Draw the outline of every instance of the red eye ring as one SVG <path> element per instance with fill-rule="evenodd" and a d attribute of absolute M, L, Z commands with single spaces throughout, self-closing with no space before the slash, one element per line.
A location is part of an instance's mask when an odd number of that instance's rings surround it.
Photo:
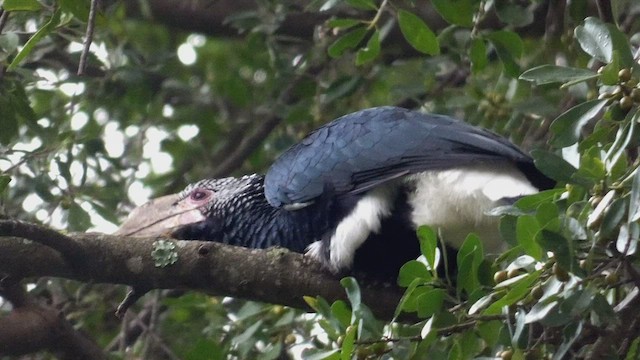
<path fill-rule="evenodd" d="M 192 191 L 190 195 L 190 199 L 195 201 L 199 201 L 203 200 L 208 197 L 209 193 L 210 192 L 203 190 L 199 189 L 195 189 L 197 190 Z"/>

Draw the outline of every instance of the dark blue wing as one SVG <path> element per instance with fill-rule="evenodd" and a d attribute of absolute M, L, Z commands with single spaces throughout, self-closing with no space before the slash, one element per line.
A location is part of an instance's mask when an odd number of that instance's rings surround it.
<path fill-rule="evenodd" d="M 338 194 L 361 192 L 391 179 L 410 174 L 428 170 L 445 169 L 483 162 L 494 162 L 531 163 L 531 159 L 511 142 L 493 133 L 473 127 L 450 117 L 439 115 L 430 115 L 395 107 L 379 107 L 348 114 L 314 131 L 279 157 L 270 168 L 265 177 L 265 195 L 270 204 L 275 207 L 291 204 L 308 202 L 321 195 L 326 188 Z"/>

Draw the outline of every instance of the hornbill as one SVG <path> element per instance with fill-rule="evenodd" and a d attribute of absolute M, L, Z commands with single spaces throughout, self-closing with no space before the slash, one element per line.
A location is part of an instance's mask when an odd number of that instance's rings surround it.
<path fill-rule="evenodd" d="M 436 229 L 445 242 L 453 248 L 459 247 L 470 232 L 478 233 L 488 253 L 500 251 L 503 243 L 498 232 L 498 218 L 485 214 L 493 208 L 511 202 L 515 198 L 552 187 L 553 182 L 534 167 L 532 158 L 504 138 L 447 116 L 422 113 L 395 107 L 377 107 L 345 115 L 315 130 L 278 157 L 266 174 L 202 180 L 187 186 L 182 192 L 157 199 L 135 210 L 117 233 L 125 235 L 150 236 L 170 233 L 177 238 L 215 241 L 252 248 L 282 247 L 311 256 L 335 274 L 354 269 L 383 274 L 395 273 L 403 263 L 419 255 L 416 227 L 427 224 Z"/>

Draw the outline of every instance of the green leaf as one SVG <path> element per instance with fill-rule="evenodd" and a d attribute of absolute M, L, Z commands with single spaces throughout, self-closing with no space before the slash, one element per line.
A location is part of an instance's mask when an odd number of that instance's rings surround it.
<path fill-rule="evenodd" d="M 357 332 L 357 326 L 349 326 L 346 331 L 342 345 L 341 354 L 341 360 L 352 360 L 352 355 L 354 348 L 354 344 Z"/>
<path fill-rule="evenodd" d="M 19 120 L 15 110 L 13 104 L 8 96 L 4 96 L 4 94 L 0 93 L 0 119 L 2 119 L 2 131 L 0 131 L 0 144 L 7 145 L 18 135 L 19 129 Z"/>
<path fill-rule="evenodd" d="M 580 271 L 577 263 L 575 260 L 575 253 L 573 247 L 573 242 L 562 235 L 561 234 L 545 230 L 542 230 L 539 234 L 537 238 L 538 243 L 542 246 L 544 250 L 553 252 L 557 262 L 560 267 L 568 271 L 575 272 Z"/>
<path fill-rule="evenodd" d="M 515 206 L 523 210 L 533 210 L 538 208 L 541 204 L 551 202 L 565 190 L 563 189 L 551 189 L 549 190 L 541 191 L 541 192 L 523 197 L 516 201 Z"/>
<path fill-rule="evenodd" d="M 538 280 L 541 274 L 541 269 L 528 274 L 523 274 L 526 276 L 521 277 L 517 283 L 502 297 L 488 307 L 483 313 L 486 315 L 493 315 L 501 313 L 503 307 L 512 305 L 530 293 L 530 287 L 534 282 Z"/>
<path fill-rule="evenodd" d="M 626 36 L 622 33 L 613 25 L 604 23 L 599 19 L 592 17 L 588 17 L 583 24 L 575 28 L 575 35 L 580 45 L 585 52 L 601 62 L 608 63 L 612 62 L 614 58 L 614 52 L 618 52 L 620 59 L 620 65 L 627 68 L 633 67 L 633 57 Z"/>
<path fill-rule="evenodd" d="M 431 228 L 427 226 L 420 226 L 417 230 L 417 235 L 420 243 L 420 247 L 421 253 L 425 258 L 431 270 L 435 272 L 436 268 L 437 268 L 436 259 L 437 246 L 438 240 L 436 232 Z"/>
<path fill-rule="evenodd" d="M 545 175 L 559 182 L 566 183 L 570 182 L 574 173 L 578 170 L 560 156 L 554 153 L 543 150 L 534 150 L 530 153 L 534 159 L 535 166 Z"/>
<path fill-rule="evenodd" d="M 69 230 L 74 231 L 85 231 L 91 226 L 91 222 L 89 214 L 77 204 L 78 203 L 73 202 L 70 207 L 68 212 L 68 216 Z"/>
<path fill-rule="evenodd" d="M 81 0 L 58 0 L 58 3 L 62 9 L 66 12 L 72 13 L 75 17 L 83 21 L 87 21 L 90 9 L 90 2 Z"/>
<path fill-rule="evenodd" d="M 607 173 L 605 166 L 600 157 L 600 148 L 596 146 L 588 150 L 583 152 L 580 162 L 580 167 L 574 177 L 574 180 L 580 178 L 581 180 L 588 181 L 592 183 L 595 183 L 602 180 L 606 177 Z"/>
<path fill-rule="evenodd" d="M 605 238 L 609 236 L 613 235 L 614 231 L 620 226 L 623 218 L 626 213 L 626 199 L 621 198 L 617 198 L 612 202 L 610 206 L 606 211 L 601 224 L 600 229 L 601 237 Z"/>
<path fill-rule="evenodd" d="M 11 177 L 7 175 L 0 175 L 0 194 L 1 194 L 7 189 L 8 185 L 11 181 Z"/>
<path fill-rule="evenodd" d="M 608 64 L 602 67 L 602 69 L 598 71 L 600 76 L 600 81 L 605 85 L 611 85 L 609 86 L 617 85 L 618 81 L 618 75 L 620 68 L 618 52 L 614 52 L 612 61 Z"/>
<path fill-rule="evenodd" d="M 567 324 L 563 331 L 563 341 L 558 348 L 558 349 L 554 354 L 554 359 L 560 359 L 564 358 L 566 354 L 570 351 L 573 344 L 580 336 L 582 334 L 583 324 L 584 320 Z"/>
<path fill-rule="evenodd" d="M 627 354 L 626 352 L 625 360 L 632 360 L 640 358 L 640 353 L 639 349 L 640 341 L 640 337 L 636 337 L 632 342 L 628 349 Z"/>
<path fill-rule="evenodd" d="M 39 11 L 41 8 L 41 4 L 36 0 L 5 0 L 2 4 L 2 8 L 7 11 Z"/>
<path fill-rule="evenodd" d="M 541 228 L 547 230 L 557 232 L 561 231 L 561 224 L 559 211 L 557 205 L 553 203 L 542 203 L 538 208 L 536 212 L 536 218 Z"/>
<path fill-rule="evenodd" d="M 640 220 L 640 169 L 636 168 L 632 184 L 631 193 L 629 201 L 629 206 L 628 221 L 629 223 L 634 222 Z M 0 190 L 1 193 L 1 187 Z"/>
<path fill-rule="evenodd" d="M 59 7 L 53 14 L 50 20 L 43 26 L 27 41 L 22 49 L 15 57 L 11 63 L 7 68 L 7 71 L 11 71 L 21 63 L 31 52 L 35 47 L 37 43 L 54 30 L 56 26 L 60 23 L 60 20 L 62 12 Z"/>
<path fill-rule="evenodd" d="M 474 23 L 473 18 L 475 11 L 475 2 L 470 0 L 432 0 L 431 2 L 435 9 L 448 23 L 465 27 L 472 27 Z"/>
<path fill-rule="evenodd" d="M 366 27 L 360 26 L 339 37 L 328 49 L 328 53 L 331 57 L 336 58 L 341 56 L 346 50 L 355 48 L 364 38 L 367 32 Z"/>
<path fill-rule="evenodd" d="M 403 265 L 399 271 L 398 280 L 398 285 L 404 287 L 408 286 L 416 279 L 422 279 L 425 281 L 431 279 L 431 275 L 424 263 L 415 260 L 411 260 Z"/>
<path fill-rule="evenodd" d="M 338 19 L 332 19 L 328 21 L 327 22 L 327 26 L 334 28 L 346 29 L 355 26 L 360 25 L 362 24 L 362 20 L 354 19 L 336 18 Z"/>
<path fill-rule="evenodd" d="M 469 49 L 469 57 L 471 62 L 472 68 L 472 72 L 475 74 L 483 70 L 488 65 L 487 50 L 486 45 L 484 39 L 474 38 L 471 42 Z"/>
<path fill-rule="evenodd" d="M 502 321 L 494 320 L 495 321 L 480 322 L 476 327 L 479 336 L 485 341 L 486 341 L 489 347 L 490 348 L 494 347 L 498 342 L 501 331 L 506 325 Z"/>
<path fill-rule="evenodd" d="M 533 22 L 534 18 L 532 10 L 531 10 L 524 6 L 520 6 L 514 3 L 509 2 L 505 1 L 499 1 L 495 3 L 496 13 L 501 21 L 507 24 L 519 27 L 523 27 Z"/>
<path fill-rule="evenodd" d="M 412 47 L 421 52 L 430 55 L 437 55 L 441 52 L 437 38 L 425 22 L 420 18 L 414 14 L 405 10 L 398 10 L 398 19 L 401 31 L 406 39 Z"/>
<path fill-rule="evenodd" d="M 355 61 L 356 65 L 363 65 L 372 61 L 377 58 L 380 52 L 380 45 L 379 32 L 380 31 L 376 30 L 369 39 L 367 43 L 366 47 L 359 49 L 357 53 Z"/>
<path fill-rule="evenodd" d="M 352 316 L 352 312 L 348 305 L 343 300 L 336 300 L 331 306 L 331 314 L 339 321 L 341 325 L 345 328 L 351 323 Z"/>
<path fill-rule="evenodd" d="M 357 282 L 355 278 L 351 277 L 344 277 L 340 282 L 343 287 L 344 287 L 346 292 L 352 308 L 354 312 L 360 308 L 361 302 L 361 294 L 360 289 Z"/>
<path fill-rule="evenodd" d="M 607 100 L 593 100 L 582 103 L 568 110 L 556 118 L 551 125 L 550 129 L 553 133 L 552 144 L 557 147 L 566 147 L 575 144 L 579 139 L 582 128 L 592 119 L 599 114 L 602 109 L 606 106 Z"/>
<path fill-rule="evenodd" d="M 417 297 L 416 302 L 418 313 L 419 318 L 426 318 L 431 316 L 439 312 L 442 308 L 443 301 L 445 296 L 445 293 L 443 289 L 431 289 Z"/>
<path fill-rule="evenodd" d="M 516 237 L 518 242 L 526 253 L 527 254 L 538 260 L 542 259 L 543 251 L 535 240 L 540 228 L 539 224 L 535 217 L 530 215 L 525 215 L 518 218 L 516 226 Z"/>
<path fill-rule="evenodd" d="M 574 84 L 578 82 L 583 82 L 598 77 L 596 72 L 586 69 L 567 67 L 546 64 L 527 70 L 520 75 L 519 79 L 532 82 L 537 85 L 541 85 L 555 83 L 570 83 Z"/>
<path fill-rule="evenodd" d="M 515 60 L 520 57 L 523 51 L 524 47 L 522 40 L 519 35 L 512 31 L 500 30 L 491 33 L 487 35 L 487 39 L 493 44 L 500 59 L 501 60 L 506 74 L 511 77 L 516 77 L 519 75 L 520 69 Z"/>
<path fill-rule="evenodd" d="M 415 278 L 408 286 L 404 293 L 395 310 L 393 319 L 395 321 L 402 311 L 412 312 L 416 310 L 415 303 L 415 299 L 418 287 L 425 282 L 419 278 Z"/>
<path fill-rule="evenodd" d="M 484 257 L 482 243 L 478 237 L 478 236 L 472 233 L 467 237 L 458 251 L 457 257 L 458 269 L 457 289 L 459 294 L 464 290 L 469 294 L 473 293 L 480 285 L 478 274 L 478 270 Z"/>
<path fill-rule="evenodd" d="M 377 10 L 377 6 L 373 0 L 346 0 L 347 3 L 351 6 L 359 9 L 366 10 Z"/>
<path fill-rule="evenodd" d="M 250 326 L 240 334 L 236 336 L 232 339 L 232 342 L 236 344 L 240 344 L 250 340 L 263 324 L 263 320 L 258 320 Z"/>

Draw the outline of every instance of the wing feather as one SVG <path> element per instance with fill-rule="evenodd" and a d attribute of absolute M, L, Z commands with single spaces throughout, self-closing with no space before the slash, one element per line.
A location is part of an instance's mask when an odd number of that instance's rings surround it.
<path fill-rule="evenodd" d="M 447 116 L 426 114 L 395 107 L 380 107 L 360 111 L 341 117 L 311 133 L 300 142 L 289 149 L 276 160 L 267 173 L 265 179 L 265 195 L 270 204 L 275 207 L 312 201 L 329 189 L 337 195 L 362 192 L 393 179 L 410 174 L 429 170 L 448 169 L 481 162 L 498 164 L 506 162 L 531 165 L 532 159 L 509 141 L 491 132 L 477 128 Z"/>

